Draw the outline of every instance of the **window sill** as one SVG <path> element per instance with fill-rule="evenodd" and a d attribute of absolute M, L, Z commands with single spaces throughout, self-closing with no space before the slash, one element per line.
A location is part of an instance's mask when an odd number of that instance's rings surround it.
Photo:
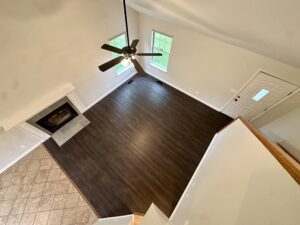
<path fill-rule="evenodd" d="M 159 66 L 152 63 L 150 63 L 150 65 L 166 73 L 169 72 L 167 70 Z"/>
<path fill-rule="evenodd" d="M 119 72 L 116 73 L 117 75 L 118 76 L 122 74 L 133 67 L 129 66 L 126 66 L 124 69 Z"/>

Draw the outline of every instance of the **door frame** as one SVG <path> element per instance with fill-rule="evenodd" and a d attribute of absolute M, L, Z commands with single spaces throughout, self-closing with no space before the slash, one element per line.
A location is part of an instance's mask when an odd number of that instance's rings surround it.
<path fill-rule="evenodd" d="M 253 121 L 264 114 L 272 109 L 286 100 L 300 91 L 300 87 L 299 85 L 283 79 L 273 75 L 270 73 L 266 72 L 266 70 L 260 69 L 258 69 L 242 87 L 235 92 L 231 98 L 227 101 L 223 107 L 222 107 L 221 111 L 222 113 L 225 109 L 236 97 L 238 95 L 261 73 L 264 73 L 270 76 L 281 80 L 297 86 L 298 88 L 290 94 L 279 101 L 275 103 L 268 108 L 264 111 L 260 113 L 251 120 L 252 121 Z"/>

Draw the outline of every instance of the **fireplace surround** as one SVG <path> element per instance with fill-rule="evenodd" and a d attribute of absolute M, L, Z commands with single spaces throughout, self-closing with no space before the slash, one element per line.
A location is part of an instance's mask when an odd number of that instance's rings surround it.
<path fill-rule="evenodd" d="M 64 97 L 58 101 L 36 115 L 27 121 L 31 125 L 46 133 L 56 141 L 56 143 L 60 146 L 67 142 L 67 141 L 90 123 L 86 117 L 80 112 L 68 97 Z"/>
<path fill-rule="evenodd" d="M 36 115 L 26 122 L 40 129 L 50 135 L 51 135 L 67 124 L 69 122 L 80 114 L 80 113 L 71 101 L 66 97 L 64 97 Z"/>

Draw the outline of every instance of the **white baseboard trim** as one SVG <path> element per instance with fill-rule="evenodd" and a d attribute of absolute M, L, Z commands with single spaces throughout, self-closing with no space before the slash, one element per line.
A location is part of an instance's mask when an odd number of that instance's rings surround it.
<path fill-rule="evenodd" d="M 16 158 L 10 163 L 6 166 L 0 169 L 0 174 L 4 172 L 6 170 L 12 166 L 18 161 L 20 160 L 35 149 L 39 146 L 45 141 L 43 140 L 41 140 L 41 141 L 34 145 L 22 154 Z"/>
<path fill-rule="evenodd" d="M 111 89 L 102 95 L 93 102 L 86 107 L 85 108 L 83 111 L 86 112 L 88 110 L 104 98 L 112 92 L 123 84 L 128 80 L 133 77 L 136 73 L 137 72 L 133 72 L 132 75 L 131 73 L 127 79 L 125 79 Z"/>
<path fill-rule="evenodd" d="M 165 80 L 162 78 L 155 75 L 154 75 L 148 71 L 146 71 L 149 75 L 159 80 L 160 80 L 165 83 L 181 92 L 189 96 L 202 103 L 219 112 L 221 112 L 221 109 L 209 103 L 195 95 L 189 92 L 184 90 L 181 88 L 180 88 L 174 84 L 170 82 Z"/>
<path fill-rule="evenodd" d="M 95 101 L 91 104 L 84 108 L 82 108 L 83 112 L 85 112 L 86 111 L 97 103 L 112 92 L 131 78 L 137 73 L 135 71 L 131 74 L 125 79 L 111 89 L 101 96 Z M 38 138 L 41 138 L 41 141 L 31 147 L 26 151 L 18 157 L 16 158 L 10 163 L 4 167 L 2 168 L 0 168 L 0 174 L 2 173 L 13 165 L 18 161 L 31 152 L 45 141 L 45 140 L 40 137 Z M 29 132 L 28 130 L 21 126 L 18 126 L 28 132 Z M 2 130 L 0 128 L 0 134 Z M 33 134 L 32 132 L 29 133 Z M 35 136 L 37 136 L 36 134 Z"/>

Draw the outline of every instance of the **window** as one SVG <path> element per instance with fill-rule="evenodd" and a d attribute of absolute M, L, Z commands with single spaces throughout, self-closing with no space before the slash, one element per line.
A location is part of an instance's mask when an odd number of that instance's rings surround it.
<path fill-rule="evenodd" d="M 173 38 L 171 37 L 158 32 L 153 31 L 152 36 L 153 43 L 152 44 L 152 52 L 155 53 L 161 53 L 164 55 L 162 56 L 157 56 L 152 58 L 152 64 L 164 70 L 165 71 L 167 71 L 168 67 L 169 60 L 172 44 L 172 42 Z"/>
<path fill-rule="evenodd" d="M 109 44 L 113 46 L 121 49 L 127 45 L 127 42 L 125 33 L 122 34 L 114 38 L 109 41 Z M 119 74 L 129 67 L 129 65 L 124 65 L 121 63 L 120 63 L 115 66 L 115 67 L 117 74 Z M 114 59 L 115 58 L 119 56 L 121 55 L 117 53 L 112 53 Z"/>
<path fill-rule="evenodd" d="M 261 89 L 255 96 L 254 95 L 252 99 L 255 101 L 257 101 L 257 102 L 261 100 L 270 93 L 269 92 L 269 91 L 265 89 Z"/>

